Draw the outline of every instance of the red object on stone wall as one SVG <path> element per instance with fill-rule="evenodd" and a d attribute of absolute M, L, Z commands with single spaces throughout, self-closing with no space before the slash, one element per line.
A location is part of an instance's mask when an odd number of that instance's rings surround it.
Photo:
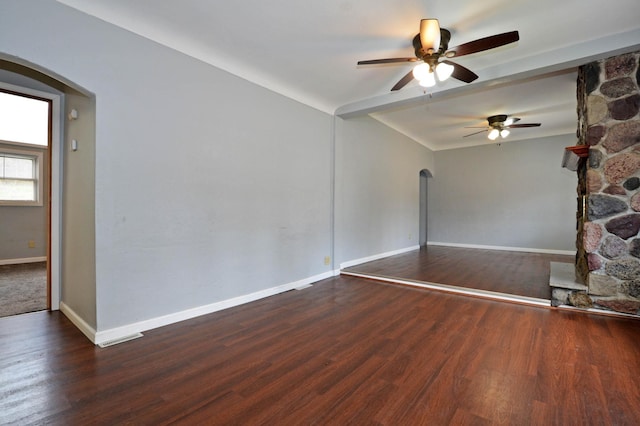
<path fill-rule="evenodd" d="M 587 145 L 578 145 L 574 146 L 566 147 L 565 149 L 572 152 L 582 158 L 584 158 L 588 157 L 589 153 L 589 146 Z"/>

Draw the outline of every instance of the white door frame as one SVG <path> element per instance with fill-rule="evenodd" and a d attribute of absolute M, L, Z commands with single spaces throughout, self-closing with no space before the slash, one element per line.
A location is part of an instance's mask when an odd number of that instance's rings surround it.
<path fill-rule="evenodd" d="M 50 252 L 49 265 L 51 273 L 50 292 L 51 310 L 59 310 L 60 303 L 61 273 L 61 242 L 62 196 L 62 161 L 63 153 L 62 146 L 63 136 L 62 96 L 56 94 L 14 85 L 0 81 L 0 88 L 15 92 L 51 100 L 51 145 L 49 149 L 51 160 L 51 194 L 50 199 L 51 207 L 49 220 Z"/>

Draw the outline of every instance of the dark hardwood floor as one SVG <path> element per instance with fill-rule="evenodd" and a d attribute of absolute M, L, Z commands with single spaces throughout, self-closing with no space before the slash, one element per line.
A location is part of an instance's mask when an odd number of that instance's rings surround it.
<path fill-rule="evenodd" d="M 549 282 L 550 262 L 561 262 L 574 263 L 574 256 L 549 254 L 477 249 L 439 246 L 430 246 L 420 249 L 347 268 L 346 271 L 378 276 L 449 285 L 453 286 L 549 300 L 551 296 Z"/>
<path fill-rule="evenodd" d="M 343 276 L 325 280 L 307 289 L 290 292 L 147 332 L 142 338 L 103 349 L 93 346 L 60 312 L 41 312 L 0 319 L 0 424 L 109 425 L 122 424 L 153 425 L 170 424 L 270 425 L 323 424 L 422 425 L 467 424 L 552 425 L 569 424 L 640 425 L 640 321 L 506 303 Z"/>

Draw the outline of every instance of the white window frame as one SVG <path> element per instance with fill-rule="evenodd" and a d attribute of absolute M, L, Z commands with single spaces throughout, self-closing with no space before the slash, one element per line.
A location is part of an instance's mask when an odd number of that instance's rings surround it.
<path fill-rule="evenodd" d="M 32 201 L 30 200 L 4 200 L 0 199 L 0 206 L 34 206 L 39 207 L 43 206 L 43 196 L 44 164 L 43 166 L 44 156 L 42 151 L 13 149 L 9 148 L 0 147 L 0 155 L 6 155 L 21 158 L 27 158 L 35 160 L 36 199 Z"/>

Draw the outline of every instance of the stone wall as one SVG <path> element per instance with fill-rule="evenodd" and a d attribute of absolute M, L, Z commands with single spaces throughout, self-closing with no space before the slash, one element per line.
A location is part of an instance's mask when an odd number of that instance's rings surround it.
<path fill-rule="evenodd" d="M 580 263 L 587 264 L 588 271 L 586 279 L 588 296 L 594 307 L 636 315 L 640 315 L 640 96 L 640 51 L 591 63 L 581 67 L 578 83 L 578 108 L 579 120 L 578 135 L 581 144 L 589 145 L 589 157 L 583 170 L 579 170 L 579 177 L 586 194 L 586 221 L 578 223 L 579 238 L 582 242 L 576 261 L 577 276 L 581 276 Z"/>

